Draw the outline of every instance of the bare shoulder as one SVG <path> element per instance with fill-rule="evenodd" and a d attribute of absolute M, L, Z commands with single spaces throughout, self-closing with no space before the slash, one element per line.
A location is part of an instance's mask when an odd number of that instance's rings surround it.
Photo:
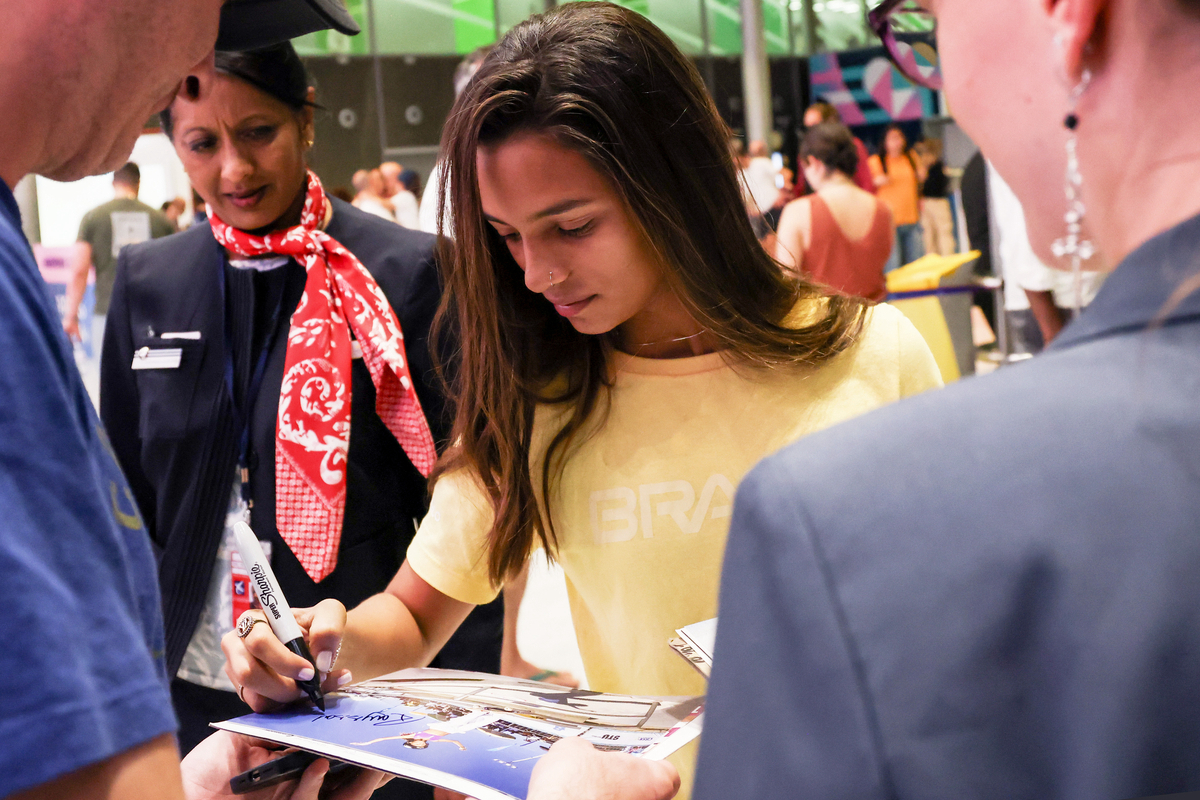
<path fill-rule="evenodd" d="M 809 195 L 792 200 L 786 204 L 780 217 L 779 229 L 781 233 L 787 228 L 808 228 L 811 218 L 811 203 Z"/>
<path fill-rule="evenodd" d="M 811 238 L 811 208 L 809 198 L 803 197 L 790 202 L 784 207 L 777 229 L 775 248 L 775 258 L 782 264 L 793 269 L 799 267 Z"/>

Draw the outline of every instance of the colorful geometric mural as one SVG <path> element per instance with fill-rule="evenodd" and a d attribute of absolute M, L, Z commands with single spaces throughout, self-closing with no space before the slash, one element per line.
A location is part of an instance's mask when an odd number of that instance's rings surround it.
<path fill-rule="evenodd" d="M 813 99 L 823 99 L 835 106 L 848 126 L 880 125 L 895 121 L 912 121 L 935 115 L 938 111 L 936 92 L 912 84 L 892 65 L 881 47 L 844 52 L 839 54 L 827 53 L 810 57 L 810 80 Z M 907 47 L 913 58 L 913 67 L 925 75 L 936 75 L 936 56 L 927 43 L 918 43 L 916 47 Z"/>

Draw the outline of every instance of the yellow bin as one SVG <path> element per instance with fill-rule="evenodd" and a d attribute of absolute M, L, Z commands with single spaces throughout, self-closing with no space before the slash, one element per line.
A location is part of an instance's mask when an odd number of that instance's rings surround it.
<path fill-rule="evenodd" d="M 940 301 L 936 294 L 917 297 L 891 299 L 889 303 L 906 315 L 925 339 L 933 354 L 944 381 L 948 383 L 958 380 L 961 376 L 953 344 Z M 980 251 L 972 251 L 968 253 L 945 256 L 930 254 L 886 274 L 888 294 L 928 291 L 939 288 L 941 280 L 957 271 L 963 265 L 980 257 Z"/>

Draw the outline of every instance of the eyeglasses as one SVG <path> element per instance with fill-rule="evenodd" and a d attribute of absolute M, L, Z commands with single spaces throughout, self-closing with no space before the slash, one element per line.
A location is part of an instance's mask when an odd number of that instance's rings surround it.
<path fill-rule="evenodd" d="M 902 74 L 912 82 L 923 87 L 938 90 L 942 88 L 942 77 L 940 72 L 938 56 L 934 48 L 922 41 L 912 45 L 898 39 L 896 34 L 900 32 L 916 31 L 931 32 L 936 30 L 936 19 L 931 13 L 910 0 L 885 0 L 869 12 L 868 21 L 871 28 L 882 42 L 890 60 Z"/>

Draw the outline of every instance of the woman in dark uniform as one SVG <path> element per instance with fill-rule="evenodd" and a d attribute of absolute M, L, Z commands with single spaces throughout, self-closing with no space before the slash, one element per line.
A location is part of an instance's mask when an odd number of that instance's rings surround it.
<path fill-rule="evenodd" d="M 350 607 L 384 588 L 396 571 L 426 505 L 426 476 L 445 433 L 443 399 L 436 386 L 426 337 L 440 294 L 435 261 L 435 238 L 368 215 L 326 195 L 305 160 L 313 139 L 313 93 L 296 52 L 287 44 L 248 53 L 216 53 L 215 71 L 191 75 L 161 121 L 207 209 L 210 222 L 145 246 L 126 248 L 121 254 L 103 356 L 101 412 L 160 557 L 168 661 L 184 752 L 209 733 L 208 722 L 248 712 L 224 674 L 220 641 L 250 604 L 250 592 L 228 531 L 234 520 L 246 519 L 269 550 L 274 570 L 295 608 L 333 597 Z M 498 671 L 502 611 L 497 605 L 475 619 L 466 636 L 447 645 L 435 666 Z M 318 668 L 329 672 L 336 653 L 317 653 Z"/>

